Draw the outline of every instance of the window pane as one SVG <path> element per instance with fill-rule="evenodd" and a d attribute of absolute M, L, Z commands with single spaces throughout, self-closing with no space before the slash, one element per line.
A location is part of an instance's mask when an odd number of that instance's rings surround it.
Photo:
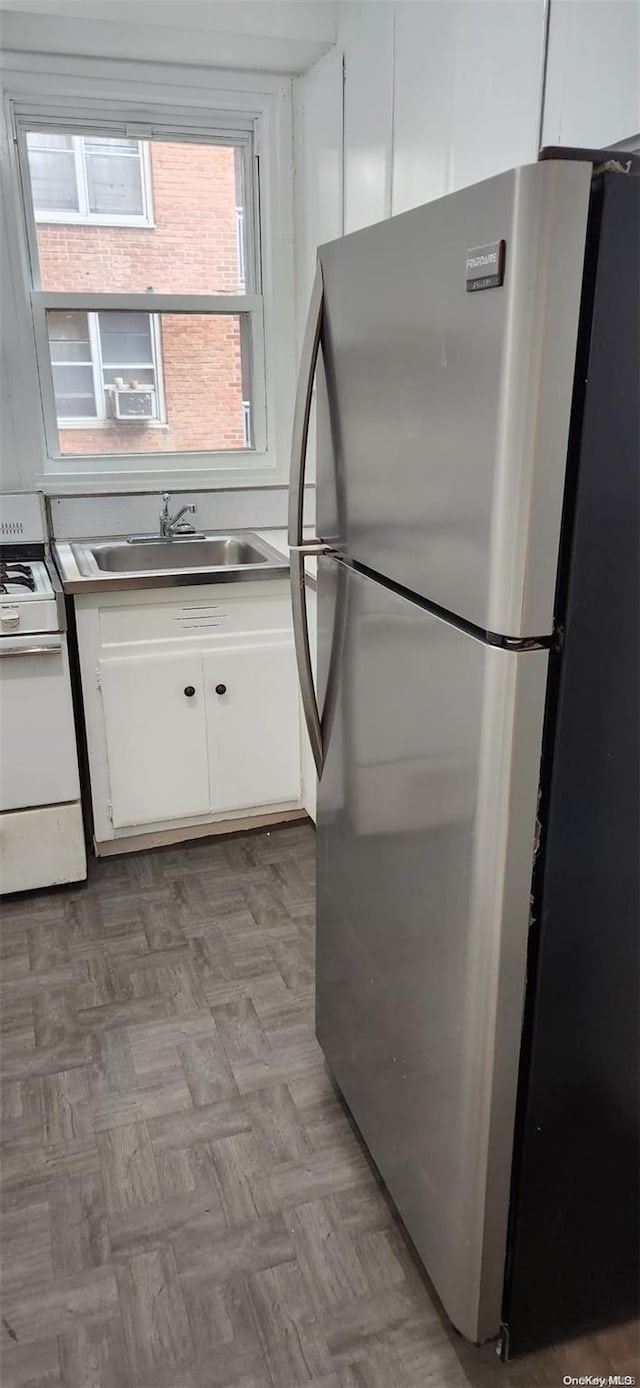
<path fill-rule="evenodd" d="M 150 315 L 133 312 L 101 312 L 98 316 L 99 322 L 102 359 L 104 365 L 127 366 L 152 363 L 153 359 L 151 343 Z"/>
<path fill-rule="evenodd" d="M 91 216 L 139 216 L 141 211 L 143 165 L 133 152 L 138 142 L 83 137 L 88 199 L 86 222 L 36 223 L 42 289 L 65 291 L 131 292 L 240 294 L 254 289 L 250 232 L 251 191 L 245 188 L 243 145 L 154 141 L 147 144 L 149 225 L 115 225 L 91 224 Z M 73 154 L 57 152 L 53 157 L 73 169 Z"/>
<path fill-rule="evenodd" d="M 77 212 L 79 208 L 74 155 L 70 136 L 37 132 L 27 135 L 28 155 L 35 213 L 47 211 Z"/>
<path fill-rule="evenodd" d="M 102 374 L 104 386 L 114 386 L 119 385 L 125 388 L 133 388 L 137 385 L 155 385 L 155 367 L 136 367 L 132 370 L 119 367 L 104 368 Z"/>
<path fill-rule="evenodd" d="M 139 158 L 139 143 L 136 139 L 109 137 L 94 137 L 84 136 L 84 145 L 87 153 L 96 154 L 112 154 L 117 155 L 128 154 Z"/>
<path fill-rule="evenodd" d="M 48 314 L 48 323 L 49 335 L 52 340 L 67 341 L 89 341 L 87 313 L 83 311 L 67 310 L 51 310 Z"/>
<path fill-rule="evenodd" d="M 47 322 L 55 399 L 58 418 L 79 419 L 96 417 L 98 413 L 95 396 L 88 317 L 87 313 L 78 311 L 50 311 L 47 316 Z"/>
<path fill-rule="evenodd" d="M 91 361 L 87 313 L 79 311 L 50 311 L 47 319 L 52 361 L 60 362 L 75 361 Z"/>
<path fill-rule="evenodd" d="M 88 213 L 142 215 L 144 210 L 141 175 L 140 148 L 137 141 L 102 139 L 85 139 L 84 148 L 88 195 Z"/>
<path fill-rule="evenodd" d="M 58 417 L 76 418 L 95 417 L 97 413 L 93 385 L 93 374 L 91 366 L 59 366 L 53 365 L 54 390 Z"/>
<path fill-rule="evenodd" d="M 93 427 L 65 429 L 64 424 L 59 428 L 60 451 L 66 456 L 87 456 L 113 453 L 150 454 L 162 452 L 219 451 L 241 450 L 252 445 L 251 329 L 249 315 L 164 314 L 151 316 L 132 312 L 95 314 L 96 338 L 102 349 L 101 371 L 104 391 L 96 413 L 100 416 Z M 69 417 L 67 404 L 62 410 L 62 378 L 58 405 L 59 421 Z M 121 354 L 123 347 L 138 354 L 125 363 Z M 63 369 L 78 373 L 89 368 L 66 364 Z M 54 355 L 64 344 L 57 338 L 50 343 Z M 59 312 L 47 314 L 49 319 L 65 318 Z"/>
<path fill-rule="evenodd" d="M 73 137 L 69 134 L 63 134 L 40 131 L 41 132 L 32 132 L 27 135 L 27 142 L 29 149 L 60 150 L 71 150 L 73 146 Z"/>
<path fill-rule="evenodd" d="M 91 361 L 90 343 L 86 342 L 58 342 L 51 340 L 51 358 L 53 363 L 82 363 Z"/>

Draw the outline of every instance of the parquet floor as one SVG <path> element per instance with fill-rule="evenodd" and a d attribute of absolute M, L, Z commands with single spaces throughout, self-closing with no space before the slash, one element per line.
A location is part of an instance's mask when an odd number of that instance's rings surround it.
<path fill-rule="evenodd" d="M 313 1034 L 313 833 L 304 825 L 265 834 L 209 842 L 93 863 L 88 887 L 7 899 L 2 912 L 2 1364 L 2 1388 L 416 1388 L 560 1385 L 565 1374 L 636 1373 L 634 1331 L 628 1327 L 503 1367 L 493 1351 L 468 1348 L 445 1324 L 328 1076 Z"/>

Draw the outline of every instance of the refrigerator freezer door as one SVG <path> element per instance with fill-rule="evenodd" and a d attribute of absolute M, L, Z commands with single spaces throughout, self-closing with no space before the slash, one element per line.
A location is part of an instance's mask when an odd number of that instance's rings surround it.
<path fill-rule="evenodd" d="M 538 780 L 548 655 L 543 650 L 518 655 L 486 645 L 333 559 L 319 559 L 319 661 L 324 668 L 335 645 L 337 594 L 342 604 L 340 673 L 332 690 L 327 757 L 319 791 L 318 846 L 317 1029 L 327 1060 L 452 1322 L 468 1339 L 483 1340 L 499 1331 Z"/>
<path fill-rule="evenodd" d="M 324 246 L 319 252 L 324 283 L 322 342 L 324 376 L 318 394 L 318 534 L 353 559 L 484 630 L 512 637 L 539 637 L 551 631 L 590 183 L 590 164 L 544 162 L 511 171 Z M 504 284 L 471 291 L 467 265 L 504 241 Z"/>

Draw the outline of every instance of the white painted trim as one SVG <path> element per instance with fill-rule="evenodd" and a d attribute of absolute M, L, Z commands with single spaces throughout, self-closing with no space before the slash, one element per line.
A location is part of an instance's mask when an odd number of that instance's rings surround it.
<path fill-rule="evenodd" d="M 145 100 L 157 102 L 160 110 L 164 111 L 170 90 L 176 91 L 176 101 L 182 100 L 186 106 L 211 109 L 213 105 L 230 110 L 249 110 L 248 96 L 254 98 L 259 105 L 264 99 L 277 97 L 284 86 L 289 86 L 290 77 L 258 71 L 247 71 L 157 62 L 147 63 L 136 60 L 82 57 L 23 52 L 7 49 L 0 57 L 0 76 L 6 83 L 6 75 L 23 81 L 27 97 L 42 93 L 42 76 L 46 77 L 48 89 L 55 83 L 57 92 L 64 98 L 72 88 L 78 95 L 103 95 L 106 99 L 131 98 L 132 85 L 145 87 Z"/>
<path fill-rule="evenodd" d="M 32 485 L 48 494 L 84 492 L 86 483 L 91 483 L 87 490 L 108 494 L 110 480 L 114 492 L 131 489 L 135 491 L 156 490 L 161 484 L 163 489 L 184 491 L 194 487 L 201 490 L 211 486 L 211 474 L 215 473 L 216 485 L 226 490 L 230 487 L 283 485 L 282 476 L 265 450 L 239 448 L 235 450 L 211 450 L 196 452 L 163 452 L 160 460 L 157 453 L 133 454 L 57 455 L 55 468 L 34 478 Z M 92 428 L 98 421 L 88 420 L 85 427 Z"/>
<path fill-rule="evenodd" d="M 87 323 L 94 382 L 94 390 L 96 399 L 97 417 L 100 422 L 106 422 L 106 405 L 102 372 L 101 345 L 99 327 L 97 316 L 92 313 L 87 313 Z M 64 426 L 61 421 L 57 420 L 57 430 Z M 58 440 L 56 435 L 56 444 Z"/>
<path fill-rule="evenodd" d="M 51 131 L 99 137 L 111 136 L 136 139 L 144 144 L 164 137 L 167 129 L 167 108 L 146 107 L 148 119 L 144 121 L 122 118 L 125 97 L 103 101 L 83 92 L 63 100 L 57 96 L 50 101 L 15 99 L 14 104 L 16 125 L 31 131 Z M 230 114 L 215 107 L 215 142 L 221 145 L 251 145 L 256 117 L 260 112 Z M 211 109 L 207 112 L 208 120 L 200 123 L 200 116 L 189 108 L 171 106 L 171 142 L 210 142 L 212 138 Z M 92 102 L 90 112 L 83 104 L 88 101 Z"/>
<path fill-rule="evenodd" d="M 39 212 L 35 211 L 35 220 L 37 225 L 59 225 L 110 226 L 152 229 L 154 225 L 153 221 L 143 215 L 103 214 L 90 214 L 84 215 L 71 212 L 53 211 Z"/>
<path fill-rule="evenodd" d="M 110 840 L 94 840 L 96 857 L 114 856 L 133 853 L 207 837 L 234 834 L 260 828 L 270 828 L 294 822 L 308 821 L 310 816 L 306 808 L 286 808 L 250 815 L 244 813 L 233 815 L 224 810 L 217 818 L 211 818 L 206 822 L 194 822 L 173 828 L 145 833 L 127 833 L 120 830 L 115 831 L 115 837 Z"/>
<path fill-rule="evenodd" d="M 111 467 L 106 473 L 92 463 L 91 470 L 80 470 L 34 475 L 30 485 L 53 499 L 63 498 L 106 497 L 137 495 L 158 495 L 165 490 L 178 494 L 213 492 L 221 491 L 227 494 L 237 491 L 266 492 L 273 490 L 284 491 L 283 481 L 267 461 L 263 461 L 252 472 L 248 465 L 253 455 L 248 451 L 239 450 L 236 455 L 218 454 L 220 465 L 212 468 L 210 455 L 203 455 L 202 466 L 198 470 L 198 455 L 183 455 L 177 461 L 174 455 L 161 455 L 169 458 L 171 466 L 161 473 L 152 470 L 118 473 Z M 113 458 L 106 460 L 114 466 L 119 459 Z M 86 463 L 86 458 L 78 458 L 77 463 Z M 149 461 L 153 464 L 155 456 L 147 455 Z M 231 522 L 225 528 L 234 528 Z M 217 529 L 214 522 L 210 528 Z M 183 466 L 186 457 L 188 466 Z"/>
<path fill-rule="evenodd" d="M 47 112 L 52 121 L 70 120 L 73 107 L 85 130 L 92 129 L 92 121 L 119 118 L 131 135 L 143 140 L 153 129 L 153 120 L 173 137 L 191 139 L 225 133 L 231 141 L 253 127 L 261 187 L 253 190 L 262 212 L 261 240 L 254 239 L 264 297 L 263 326 L 253 323 L 254 354 L 263 339 L 263 358 L 268 366 L 264 397 L 270 424 L 264 447 L 227 453 L 157 454 L 131 459 L 128 469 L 122 470 L 127 455 L 88 459 L 56 458 L 45 445 L 44 423 L 31 425 L 33 444 L 19 460 L 23 486 L 38 486 L 50 494 L 113 491 L 184 487 L 191 478 L 200 488 L 282 486 L 288 479 L 288 438 L 295 371 L 294 348 L 293 205 L 291 81 L 277 76 L 104 60 L 69 59 L 10 53 L 0 60 L 5 100 L 4 154 L 1 173 L 8 211 L 11 272 L 21 319 L 29 297 L 28 253 L 23 214 L 20 210 L 20 178 L 13 135 L 14 114 Z M 40 352 L 47 342 L 43 308 L 32 302 L 32 328 L 24 319 L 14 370 L 32 380 L 34 369 L 31 344 L 38 340 Z M 50 370 L 39 384 L 44 414 L 54 409 Z M 233 309 L 226 296 L 218 311 L 250 311 L 246 295 Z M 38 466 L 35 430 L 41 439 L 42 461 L 48 459 L 47 471 Z M 153 304 L 134 305 L 148 311 L 162 311 L 156 295 Z M 27 236 L 36 239 L 35 221 L 30 228 L 27 201 Z M 91 102 L 92 119 L 77 114 Z M 179 296 L 171 296 L 173 310 L 180 309 Z M 254 361 L 254 395 L 256 391 L 258 361 Z M 259 418 L 254 418 L 254 440 L 258 438 Z M 203 311 L 195 302 L 190 311 Z M 92 307 L 85 301 L 77 307 Z"/>
<path fill-rule="evenodd" d="M 149 427 L 167 427 L 166 414 L 166 406 L 164 384 L 164 371 L 159 318 L 156 314 L 152 314 L 150 323 L 151 343 L 155 381 L 155 387 L 158 415 L 157 420 L 150 422 Z"/>
<path fill-rule="evenodd" d="M 139 311 L 158 314 L 166 313 L 195 314 L 226 314 L 237 315 L 243 313 L 260 312 L 262 307 L 262 297 L 256 294 L 240 295 L 192 295 L 149 293 L 92 293 L 87 291 L 73 292 L 40 290 L 33 289 L 31 293 L 31 301 L 37 308 L 94 311 Z"/>

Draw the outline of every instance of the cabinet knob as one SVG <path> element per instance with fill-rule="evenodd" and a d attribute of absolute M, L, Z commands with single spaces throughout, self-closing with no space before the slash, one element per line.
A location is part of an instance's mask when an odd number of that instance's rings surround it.
<path fill-rule="evenodd" d="M 187 685 L 184 689 L 184 693 L 187 698 L 193 697 L 196 691 L 194 685 Z"/>
<path fill-rule="evenodd" d="M 222 696 L 227 692 L 227 688 L 225 684 L 221 683 L 215 686 L 215 691 L 218 695 Z"/>

